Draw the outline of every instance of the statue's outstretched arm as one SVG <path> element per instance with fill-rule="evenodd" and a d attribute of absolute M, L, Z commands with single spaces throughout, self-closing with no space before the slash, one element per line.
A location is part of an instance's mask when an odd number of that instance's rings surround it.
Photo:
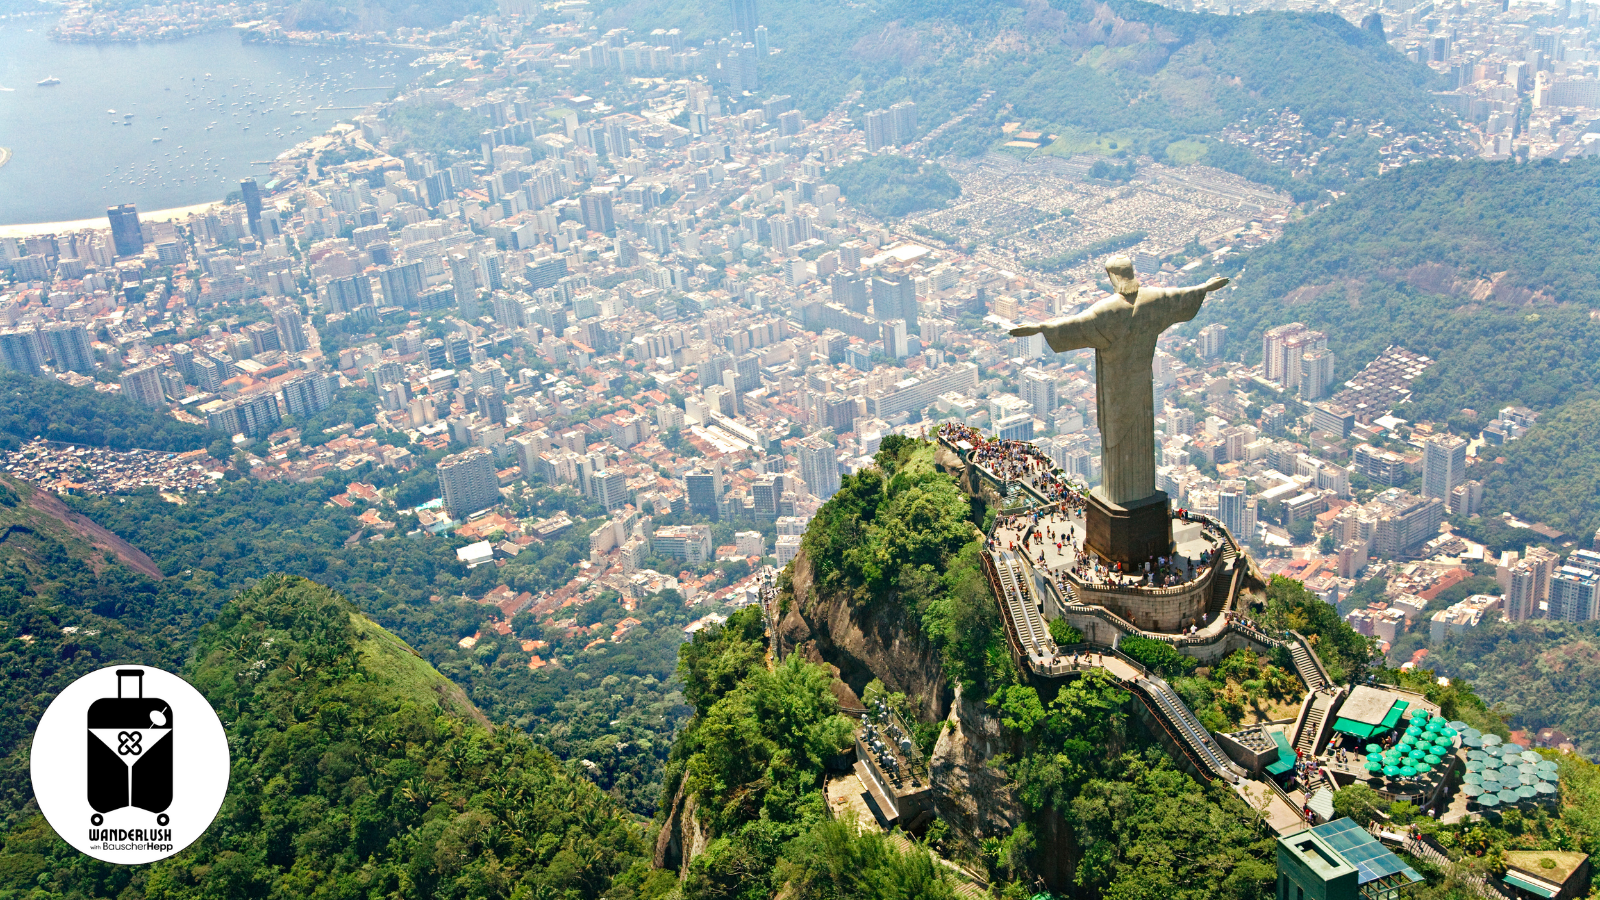
<path fill-rule="evenodd" d="M 1152 301 L 1160 305 L 1162 320 L 1170 324 L 1190 321 L 1197 315 L 1207 294 L 1217 290 L 1229 283 L 1229 279 L 1218 276 L 1199 286 L 1160 289 Z"/>
<path fill-rule="evenodd" d="M 1052 350 L 1059 352 L 1096 347 L 1101 344 L 1101 333 L 1096 324 L 1096 307 L 1075 315 L 1016 327 L 1009 331 L 1012 336 L 1023 337 L 1042 333 Z"/>

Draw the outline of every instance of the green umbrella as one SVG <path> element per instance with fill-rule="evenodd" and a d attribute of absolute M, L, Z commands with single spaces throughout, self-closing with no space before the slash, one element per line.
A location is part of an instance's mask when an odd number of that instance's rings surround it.
<path fill-rule="evenodd" d="M 1383 767 L 1382 771 L 1384 775 L 1392 778 L 1400 774 L 1400 767 L 1392 764 Z"/>
<path fill-rule="evenodd" d="M 1555 785 L 1546 782 L 1542 782 L 1534 787 L 1537 793 L 1548 796 L 1556 793 L 1557 789 Z"/>
<path fill-rule="evenodd" d="M 1494 734 L 1486 734 L 1482 736 L 1482 741 L 1485 747 L 1491 747 L 1499 745 L 1502 743 L 1502 738 Z"/>
<path fill-rule="evenodd" d="M 1517 796 L 1525 800 L 1532 800 L 1539 792 L 1531 785 L 1526 784 L 1521 787 L 1517 788 Z"/>
<path fill-rule="evenodd" d="M 1444 760 L 1440 757 L 1433 754 L 1426 755 L 1423 760 L 1431 766 L 1441 764 Z"/>
<path fill-rule="evenodd" d="M 1408 756 L 1413 759 L 1421 759 L 1429 754 L 1425 748 L 1418 747 L 1411 750 Z"/>
<path fill-rule="evenodd" d="M 1430 773 L 1432 770 L 1432 764 L 1425 761 L 1421 761 L 1413 763 L 1413 767 L 1419 775 Z"/>
<path fill-rule="evenodd" d="M 1384 755 L 1380 752 L 1369 752 L 1366 756 L 1367 761 L 1381 761 Z"/>
<path fill-rule="evenodd" d="M 1555 762 L 1547 760 L 1536 764 L 1536 769 L 1542 773 L 1547 772 L 1553 774 L 1558 771 L 1558 766 Z"/>
<path fill-rule="evenodd" d="M 1433 719 L 1427 723 L 1426 730 L 1432 732 L 1436 732 L 1445 726 L 1443 724 L 1439 719 Z"/>
<path fill-rule="evenodd" d="M 1383 747 L 1376 743 L 1371 743 L 1365 746 L 1366 753 L 1382 753 Z"/>
<path fill-rule="evenodd" d="M 1537 764 L 1544 761 L 1543 757 L 1535 751 L 1529 750 L 1520 754 L 1521 759 L 1525 762 L 1532 764 Z"/>
<path fill-rule="evenodd" d="M 1500 790 L 1497 796 L 1502 803 L 1513 804 L 1521 800 L 1515 790 L 1510 789 Z"/>
<path fill-rule="evenodd" d="M 1443 736 L 1450 738 L 1458 736 L 1459 732 L 1451 728 L 1447 727 L 1438 732 Z"/>
<path fill-rule="evenodd" d="M 1464 776 L 1464 782 L 1469 785 L 1474 785 L 1474 786 L 1482 784 L 1482 776 L 1478 773 L 1473 772 Z"/>
<path fill-rule="evenodd" d="M 1365 769 L 1369 772 L 1376 773 L 1381 772 L 1383 768 L 1383 764 L 1379 761 L 1368 760 L 1365 764 Z"/>
<path fill-rule="evenodd" d="M 1414 777 L 1418 774 L 1415 766 L 1407 765 L 1400 768 L 1400 775 L 1407 778 Z"/>
<path fill-rule="evenodd" d="M 1489 807 L 1493 807 L 1498 805 L 1500 801 L 1495 793 L 1491 793 L 1486 791 L 1476 798 L 1478 803 L 1483 806 Z"/>
<path fill-rule="evenodd" d="M 1469 747 L 1482 747 L 1482 741 L 1481 737 L 1475 737 L 1468 735 L 1463 736 L 1463 744 Z"/>
<path fill-rule="evenodd" d="M 1461 789 L 1462 794 L 1470 798 L 1478 796 L 1483 793 L 1483 789 L 1480 785 L 1468 784 Z"/>

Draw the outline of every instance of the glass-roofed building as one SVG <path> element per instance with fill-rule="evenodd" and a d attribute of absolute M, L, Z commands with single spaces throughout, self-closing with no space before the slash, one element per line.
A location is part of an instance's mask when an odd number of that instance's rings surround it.
<path fill-rule="evenodd" d="M 1277 854 L 1277 900 L 1398 900 L 1403 890 L 1424 880 L 1420 875 L 1352 819 L 1342 818 L 1279 839 Z"/>

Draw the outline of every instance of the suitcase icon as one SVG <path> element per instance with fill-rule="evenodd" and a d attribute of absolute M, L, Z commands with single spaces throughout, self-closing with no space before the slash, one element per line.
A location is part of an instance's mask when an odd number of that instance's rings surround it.
<path fill-rule="evenodd" d="M 117 670 L 118 696 L 98 699 L 90 706 L 87 716 L 88 729 L 87 786 L 88 801 L 96 813 L 91 817 L 92 825 L 99 826 L 105 813 L 131 806 L 158 814 L 158 825 L 168 825 L 166 810 L 171 804 L 173 793 L 173 710 L 165 700 L 143 697 L 143 670 Z"/>

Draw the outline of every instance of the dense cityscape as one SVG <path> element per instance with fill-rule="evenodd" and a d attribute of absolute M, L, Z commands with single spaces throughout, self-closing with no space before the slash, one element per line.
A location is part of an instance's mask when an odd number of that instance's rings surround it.
<path fill-rule="evenodd" d="M 1309 114 L 1265 98 L 1206 137 L 1052 129 L 991 89 L 960 102 L 858 84 L 826 105 L 779 91 L 802 58 L 797 35 L 771 33 L 755 0 L 731 0 L 729 33 L 702 41 L 586 2 L 503 3 L 430 25 L 271 4 L 63 5 L 51 39 L 75 43 L 167 41 L 231 26 L 248 42 L 415 50 L 414 78 L 279 154 L 220 201 L 176 213 L 115 204 L 101 224 L 7 229 L 0 238 L 0 371 L 200 434 L 183 452 L 7 427 L 0 476 L 68 500 L 72 529 L 168 579 L 223 579 L 95 531 L 130 499 L 148 498 L 196 536 L 195 504 L 248 484 L 252 503 L 317 486 L 343 533 L 304 520 L 284 539 L 337 548 L 351 601 L 389 590 L 347 561 L 442 547 L 450 567 L 413 600 L 443 622 L 424 657 L 483 722 L 508 720 L 648 826 L 655 852 L 586 885 L 626 885 L 631 897 L 714 896 L 703 870 L 802 866 L 799 831 L 768 842 L 762 864 L 725 861 L 765 819 L 708 773 L 718 715 L 764 722 L 771 706 L 727 707 L 788 678 L 850 737 L 792 753 L 831 820 L 857 819 L 892 854 L 934 854 L 931 879 L 954 896 L 1106 896 L 1137 864 L 1073 883 L 1080 837 L 1045 837 L 1075 861 L 1058 870 L 1030 845 L 1041 822 L 1094 820 L 1076 798 L 1159 755 L 1278 843 L 1236 853 L 1256 895 L 1290 897 L 1371 853 L 1359 896 L 1587 896 L 1589 836 L 1554 820 L 1598 746 L 1567 719 L 1470 693 L 1459 649 L 1488 634 L 1586 635 L 1600 616 L 1600 531 L 1514 510 L 1510 468 L 1593 383 L 1592 359 L 1559 399 L 1528 387 L 1437 399 L 1464 364 L 1420 328 L 1385 336 L 1370 320 L 1410 314 L 1336 269 L 1279 289 L 1280 263 L 1366 184 L 1446 165 L 1585 165 L 1600 152 L 1600 10 L 1589 4 L 1165 3 L 1164 15 L 1336 12 L 1396 65 L 1413 64 L 1436 119 Z M 1160 334 L 1152 366 L 1155 480 L 1169 552 L 1122 558 L 1098 521 L 1118 438 L 1103 433 L 1110 400 L 1095 354 L 1011 330 L 1224 275 L 1199 318 Z M 1387 263 L 1379 278 L 1543 327 L 1594 330 L 1561 294 L 1457 257 Z M 609 661 L 659 639 L 683 650 L 648 686 L 657 747 L 600 713 L 506 699 L 558 683 L 623 695 Z M 254 604 L 295 593 L 261 572 L 235 584 Z M 18 495 L 0 483 L 0 542 L 40 531 L 5 520 Z M 1011 778 L 1003 812 L 984 810 L 985 777 Z M 1068 756 L 1104 744 L 1109 768 L 1069 770 Z M 938 152 L 975 128 L 987 143 L 973 153 Z M 629 744 L 652 775 L 616 776 Z M 41 628 L 19 625 L 0 638 L 33 647 Z M 1485 823 L 1516 838 L 1474 851 Z M 228 534 L 232 554 L 269 535 Z M 433 803 L 412 774 L 406 802 Z M 576 750 L 573 728 L 608 736 Z"/>

